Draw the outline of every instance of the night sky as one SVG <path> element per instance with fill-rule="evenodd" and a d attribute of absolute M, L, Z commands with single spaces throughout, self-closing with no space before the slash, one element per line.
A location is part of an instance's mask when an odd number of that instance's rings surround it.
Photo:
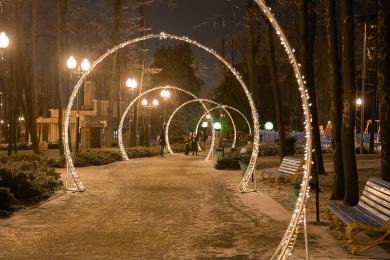
<path fill-rule="evenodd" d="M 178 0 L 174 8 L 168 6 L 166 0 L 162 1 L 157 0 L 152 5 L 147 8 L 147 25 L 153 33 L 165 32 L 189 37 L 209 47 L 221 52 L 221 44 L 222 38 L 229 39 L 243 30 L 243 18 L 245 11 L 245 1 L 219 0 L 199 0 L 195 1 L 191 0 Z M 220 77 L 215 58 L 208 54 L 204 51 L 197 48 L 193 48 L 196 59 L 200 66 L 200 72 L 205 83 L 205 87 L 202 94 L 206 94 L 209 90 L 217 85 Z M 152 55 L 155 42 L 148 42 L 146 47 L 152 50 L 148 56 L 148 62 L 151 62 L 150 56 Z"/>

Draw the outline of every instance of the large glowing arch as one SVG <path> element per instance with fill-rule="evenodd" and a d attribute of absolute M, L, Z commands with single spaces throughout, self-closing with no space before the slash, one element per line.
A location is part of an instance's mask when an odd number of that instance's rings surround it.
<path fill-rule="evenodd" d="M 129 160 L 124 145 L 122 135 L 124 121 L 127 115 L 131 108 L 139 99 L 148 94 L 157 90 L 167 89 L 171 89 L 175 90 L 180 91 L 189 95 L 195 99 L 195 100 L 199 100 L 197 96 L 190 92 L 180 88 L 171 86 L 159 86 L 161 87 L 156 87 L 145 91 L 140 94 L 132 100 L 123 113 L 119 124 L 118 131 L 118 143 L 122 157 L 123 160 Z M 214 146 L 215 138 L 215 133 L 213 129 L 212 139 L 211 144 L 212 142 L 212 147 Z M 207 106 L 204 105 L 203 101 L 199 101 L 205 110 L 206 111 L 208 110 Z M 212 151 L 210 148 L 210 153 L 206 156 L 206 160 L 208 160 L 211 155 Z M 167 146 L 170 151 L 170 147 L 168 143 L 167 142 Z"/>
<path fill-rule="evenodd" d="M 313 161 L 312 160 L 313 145 L 312 136 L 312 128 L 310 110 L 309 111 L 311 104 L 309 100 L 308 90 L 306 89 L 304 77 L 300 70 L 300 65 L 298 63 L 294 54 L 295 50 L 290 45 L 283 31 L 271 12 L 271 8 L 266 5 L 263 0 L 254 0 L 260 8 L 262 12 L 274 29 L 279 39 L 287 54 L 295 74 L 298 86 L 298 89 L 301 95 L 302 104 L 305 122 L 305 131 L 306 143 L 304 159 L 305 159 L 302 182 L 300 192 L 288 227 L 283 237 L 273 255 L 271 259 L 285 259 L 289 257 L 294 246 L 299 232 L 299 227 L 303 222 L 304 228 L 306 225 L 306 202 L 309 195 L 309 186 L 310 174 Z"/>
<path fill-rule="evenodd" d="M 175 90 L 180 91 L 189 95 L 198 101 L 198 97 L 194 94 L 193 93 L 177 87 L 167 86 L 163 86 L 165 87 L 156 87 L 146 91 L 142 93 L 138 96 L 130 103 L 128 107 L 129 109 L 124 111 L 121 118 L 119 125 L 118 132 L 118 143 L 121 153 L 123 160 L 127 160 L 129 159 L 126 152 L 123 142 L 122 134 L 124 121 L 127 114 L 130 110 L 130 108 L 134 105 L 135 101 L 139 100 L 143 96 L 156 90 L 163 89 L 171 89 Z M 210 157 L 212 153 L 212 148 L 214 147 L 215 137 L 215 132 L 213 128 L 212 133 L 212 138 L 210 151 L 206 157 L 207 161 Z M 207 111 L 208 109 L 204 104 L 202 101 L 199 101 L 205 110 Z M 168 142 L 167 147 L 171 154 L 173 154 L 173 153 L 169 144 Z M 212 122 L 212 117 L 211 120 Z"/>
<path fill-rule="evenodd" d="M 206 102 L 210 103 L 215 104 L 219 107 L 223 107 L 221 105 L 214 101 L 208 99 L 204 99 L 204 98 L 200 99 L 196 99 L 190 100 L 182 104 L 176 108 L 169 118 L 166 125 L 165 132 L 165 137 L 167 148 L 170 154 L 174 154 L 173 150 L 171 148 L 169 140 L 169 129 L 171 122 L 173 118 L 176 114 L 179 111 L 184 107 L 189 104 L 196 102 L 200 102 L 201 104 Z M 212 126 L 212 140 L 210 148 L 205 160 L 209 160 L 214 148 L 215 142 L 214 143 L 215 137 L 215 130 Z M 234 136 L 235 138 L 231 148 L 235 148 L 236 134 L 236 126 L 234 120 L 231 115 L 226 109 L 227 108 L 221 108 L 226 112 L 230 119 L 232 123 L 234 130 Z M 206 113 L 211 110 L 207 109 L 206 108 Z M 197 134 L 197 129 L 196 132 Z"/>
<path fill-rule="evenodd" d="M 67 166 L 68 173 L 72 179 L 75 186 L 76 186 L 74 190 L 79 191 L 83 191 L 85 188 L 75 169 L 70 150 L 69 143 L 69 121 L 71 109 L 77 94 L 82 84 L 94 68 L 106 58 L 118 50 L 135 43 L 152 39 L 165 40 L 176 40 L 188 43 L 198 47 L 206 51 L 211 54 L 221 62 L 229 69 L 239 82 L 248 100 L 251 110 L 254 129 L 254 136 L 252 156 L 251 157 L 248 168 L 240 184 L 242 191 L 245 191 L 251 175 L 255 167 L 258 153 L 258 148 L 260 140 L 260 132 L 258 114 L 254 102 L 248 89 L 238 71 L 221 56 L 211 49 L 187 37 L 183 37 L 162 32 L 159 34 L 151 34 L 136 38 L 122 43 L 109 50 L 95 61 L 91 66 L 89 70 L 84 73 L 76 85 L 70 97 L 65 115 L 63 134 L 64 138 L 64 150 Z M 130 106 L 130 105 L 125 109 L 127 114 Z"/>

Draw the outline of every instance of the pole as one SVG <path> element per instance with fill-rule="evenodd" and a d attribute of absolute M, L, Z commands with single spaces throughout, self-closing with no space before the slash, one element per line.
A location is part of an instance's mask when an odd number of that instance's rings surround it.
<path fill-rule="evenodd" d="M 364 135 L 364 114 L 365 100 L 364 95 L 365 97 L 365 91 L 366 63 L 366 54 L 365 56 L 366 50 L 366 43 L 367 29 L 367 25 L 365 22 L 364 29 L 364 33 L 363 50 L 363 54 L 362 77 L 362 98 L 361 113 L 360 132 L 360 154 L 363 154 L 364 146 L 364 139 L 363 141 Z"/>
<path fill-rule="evenodd" d="M 151 130 L 151 124 L 150 120 L 151 116 L 151 107 L 149 107 L 148 110 L 148 146 L 150 146 Z"/>
<path fill-rule="evenodd" d="M 0 146 L 2 142 L 2 126 L 1 122 L 2 118 L 2 114 L 3 100 L 3 94 L 4 93 L 0 92 Z"/>
<path fill-rule="evenodd" d="M 79 151 L 80 135 L 80 125 L 79 108 L 79 92 L 77 95 L 77 106 L 76 123 L 76 142 L 75 153 L 78 154 L 80 150 Z"/>
<path fill-rule="evenodd" d="M 163 105 L 163 128 L 165 128 L 166 116 L 166 103 L 164 98 Z"/>

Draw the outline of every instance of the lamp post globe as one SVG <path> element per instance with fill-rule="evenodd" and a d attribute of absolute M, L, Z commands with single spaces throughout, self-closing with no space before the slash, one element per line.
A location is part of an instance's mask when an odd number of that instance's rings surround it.
<path fill-rule="evenodd" d="M 273 130 L 273 126 L 274 127 L 272 122 L 266 122 L 264 126 L 265 129 L 268 130 Z"/>
<path fill-rule="evenodd" d="M 136 89 L 138 85 L 137 81 L 133 78 L 128 78 L 126 81 L 126 87 L 127 87 L 131 90 L 132 90 Z"/>
<path fill-rule="evenodd" d="M 202 126 L 201 124 L 202 128 L 207 128 L 208 126 L 208 122 L 207 123 L 206 121 L 202 122 Z"/>
<path fill-rule="evenodd" d="M 7 48 L 9 45 L 9 39 L 5 32 L 1 32 L 0 35 L 0 48 L 3 49 Z"/>
<path fill-rule="evenodd" d="M 363 102 L 361 98 L 357 98 L 356 101 L 356 105 L 360 106 L 360 104 L 361 106 Z"/>
<path fill-rule="evenodd" d="M 67 66 L 68 68 L 73 70 L 74 69 L 77 67 L 77 63 L 76 59 L 72 56 L 70 56 L 67 61 Z"/>
<path fill-rule="evenodd" d="M 91 66 L 89 60 L 86 58 L 85 57 L 81 64 L 81 69 L 85 72 L 89 70 Z"/>
<path fill-rule="evenodd" d="M 158 106 L 159 105 L 159 101 L 157 99 L 153 99 L 152 104 L 154 106 Z"/>
<path fill-rule="evenodd" d="M 222 126 L 220 122 L 215 122 L 213 126 L 215 130 L 221 130 Z"/>
<path fill-rule="evenodd" d="M 143 99 L 141 102 L 141 103 L 143 106 L 147 106 L 148 104 L 148 103 L 147 99 Z"/>

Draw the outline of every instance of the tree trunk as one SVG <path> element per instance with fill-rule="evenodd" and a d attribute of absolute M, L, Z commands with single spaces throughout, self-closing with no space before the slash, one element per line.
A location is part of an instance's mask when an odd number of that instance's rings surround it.
<path fill-rule="evenodd" d="M 378 72 L 377 72 L 379 108 L 380 131 L 381 153 L 381 175 L 384 180 L 390 181 L 390 2 L 387 0 L 378 0 L 378 58 L 377 56 L 378 64 Z"/>
<path fill-rule="evenodd" d="M 256 68 L 255 57 L 256 53 L 254 40 L 255 38 L 254 24 L 255 22 L 253 0 L 248 0 L 247 3 L 246 25 L 247 29 L 247 36 L 246 57 L 247 65 L 249 80 L 248 79 L 249 84 L 249 88 L 255 103 L 258 107 L 257 96 L 258 98 L 257 89 L 257 81 Z"/>
<path fill-rule="evenodd" d="M 337 21 L 336 16 L 336 0 L 327 0 L 326 5 L 327 17 L 326 15 L 327 22 L 326 22 L 328 46 L 328 51 L 329 61 L 328 65 L 329 79 L 329 85 L 331 101 L 332 117 L 333 124 L 332 135 L 333 156 L 334 172 L 335 172 L 334 179 L 334 185 L 331 199 L 340 200 L 344 199 L 344 177 L 342 157 L 341 131 L 342 99 L 342 91 L 340 83 L 340 72 L 338 46 Z"/>
<path fill-rule="evenodd" d="M 342 60 L 343 82 L 343 102 L 342 125 L 342 156 L 345 181 L 345 187 L 344 204 L 352 206 L 356 205 L 359 199 L 359 190 L 357 169 L 356 162 L 354 137 L 355 117 L 356 108 L 355 103 L 355 95 L 356 91 L 355 80 L 354 47 L 353 4 L 353 0 L 341 0 L 342 42 Z"/>
<path fill-rule="evenodd" d="M 274 46 L 273 35 L 272 36 L 273 31 L 271 25 L 267 22 L 267 28 L 266 43 L 268 54 L 269 69 L 271 78 L 274 101 L 276 118 L 278 130 L 279 146 L 279 153 L 281 158 L 286 157 L 286 152 L 285 133 L 284 129 L 283 110 L 280 92 L 279 79 L 278 80 L 277 68 L 275 60 L 275 50 Z"/>
<path fill-rule="evenodd" d="M 15 92 L 17 91 L 16 74 L 16 48 L 14 47 L 12 51 L 12 56 L 10 60 L 11 64 L 11 82 L 9 90 L 9 121 L 9 125 L 7 125 L 8 135 L 8 155 L 11 155 L 13 153 L 14 149 L 16 130 L 16 126 L 15 121 L 16 115 L 15 109 L 16 105 L 15 98 Z"/>
<path fill-rule="evenodd" d="M 313 171 L 318 171 L 312 174 L 315 179 L 318 174 L 326 174 L 324 166 L 323 159 L 320 137 L 316 98 L 315 80 L 314 69 L 314 47 L 315 39 L 316 17 L 315 11 L 313 10 L 315 5 L 313 0 L 300 0 L 300 34 L 301 48 L 300 52 L 301 56 L 302 70 L 304 74 L 311 103 L 310 112 L 312 117 L 314 149 L 315 149 L 314 156 L 314 164 Z"/>
<path fill-rule="evenodd" d="M 117 84 L 119 84 L 118 79 L 118 54 L 119 53 L 115 52 L 112 59 L 112 76 L 111 85 L 109 89 L 109 95 L 108 118 L 107 126 L 106 141 L 106 146 L 110 148 L 112 145 L 113 139 L 112 141 L 112 136 L 114 125 L 114 113 L 115 93 L 117 90 Z M 121 8 L 122 0 L 115 0 L 114 7 L 115 12 L 114 13 L 114 29 L 112 41 L 114 46 L 118 45 L 119 39 L 119 30 L 120 22 Z M 121 105 L 118 102 L 117 106 Z M 118 113 L 117 117 L 121 116 Z M 116 108 L 118 112 L 118 108 L 116 107 Z"/>
<path fill-rule="evenodd" d="M 139 131 L 138 127 L 139 129 L 140 108 L 140 100 L 138 100 L 134 108 L 134 112 L 133 117 L 134 115 L 133 124 L 133 129 L 134 129 L 132 137 L 132 145 L 137 145 L 137 134 Z M 142 48 L 140 58 L 141 70 L 140 77 L 139 88 L 137 92 L 137 95 L 141 94 L 143 90 L 144 75 L 145 63 L 145 52 L 146 44 L 144 40 L 141 44 Z M 140 5 L 141 27 L 142 33 L 144 37 L 146 33 L 146 20 L 145 9 L 145 5 L 142 0 L 139 0 L 138 3 Z M 149 139 L 147 139 L 148 141 L 149 143 Z"/>
<path fill-rule="evenodd" d="M 40 154 L 39 146 L 39 142 L 37 134 L 37 126 L 36 122 L 37 116 L 37 95 L 36 97 L 37 89 L 37 46 L 36 32 L 38 4 L 37 0 L 33 0 L 32 3 L 31 31 L 31 47 L 32 51 L 31 70 L 31 78 L 30 87 L 29 91 L 26 91 L 29 95 L 26 97 L 28 102 L 27 103 L 29 106 L 27 111 L 29 115 L 28 117 L 30 122 L 28 124 L 28 128 L 30 133 L 32 144 L 32 149 L 35 154 Z M 27 120 L 27 114 L 26 117 Z"/>
<path fill-rule="evenodd" d="M 63 115 L 62 92 L 62 67 L 63 62 L 62 57 L 63 59 L 62 50 L 62 29 L 63 31 L 62 24 L 62 12 L 63 14 L 61 0 L 57 0 L 56 6 L 57 12 L 57 65 L 57 81 L 58 97 L 57 95 L 58 101 L 59 112 L 58 119 L 58 128 L 59 142 L 58 140 L 60 155 L 64 155 L 63 136 L 62 134 L 63 130 Z"/>

